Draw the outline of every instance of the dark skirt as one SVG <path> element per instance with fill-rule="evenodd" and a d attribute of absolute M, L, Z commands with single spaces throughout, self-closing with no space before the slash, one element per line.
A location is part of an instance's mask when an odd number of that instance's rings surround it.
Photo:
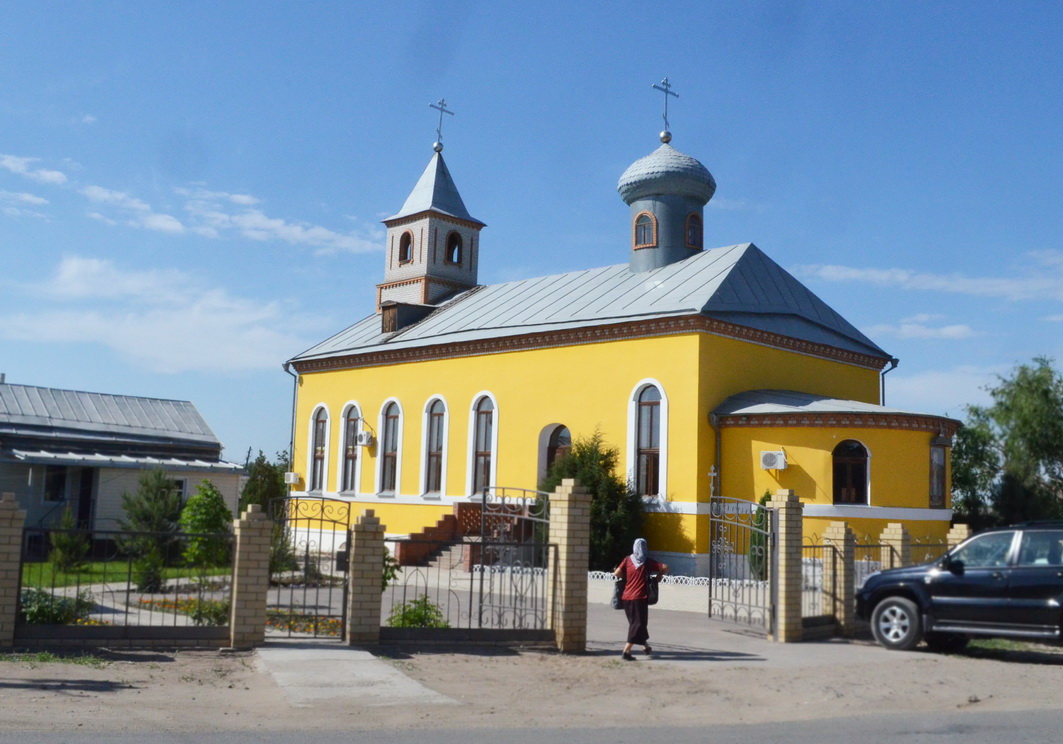
<path fill-rule="evenodd" d="M 645 645 L 648 640 L 648 605 L 646 599 L 624 600 L 624 608 L 629 624 L 627 643 Z"/>

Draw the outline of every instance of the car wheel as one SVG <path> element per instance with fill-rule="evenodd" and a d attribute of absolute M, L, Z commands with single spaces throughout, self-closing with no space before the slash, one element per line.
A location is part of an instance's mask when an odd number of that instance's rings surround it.
<path fill-rule="evenodd" d="M 925 641 L 927 645 L 932 651 L 949 653 L 962 651 L 968 644 L 969 638 L 961 634 L 953 633 L 936 633 L 932 632 L 926 634 Z"/>
<path fill-rule="evenodd" d="M 872 631 L 876 640 L 887 649 L 896 650 L 907 650 L 917 646 L 922 636 L 920 617 L 918 607 L 911 601 L 902 597 L 888 597 L 876 605 L 871 620 Z"/>

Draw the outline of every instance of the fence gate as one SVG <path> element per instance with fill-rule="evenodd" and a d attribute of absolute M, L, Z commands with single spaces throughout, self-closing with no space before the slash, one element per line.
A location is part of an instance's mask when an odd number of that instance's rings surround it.
<path fill-rule="evenodd" d="M 276 499 L 270 505 L 270 514 L 273 524 L 270 555 L 270 587 L 267 604 L 267 634 L 277 634 L 334 638 L 342 638 L 344 634 L 348 587 L 347 576 L 347 548 L 350 540 L 351 504 L 322 498 L 299 497 L 290 499 Z"/>
<path fill-rule="evenodd" d="M 719 497 L 710 501 L 710 559 L 709 614 L 711 618 L 748 627 L 766 633 L 773 632 L 775 598 L 776 591 L 774 550 L 775 514 L 770 508 L 745 500 Z"/>

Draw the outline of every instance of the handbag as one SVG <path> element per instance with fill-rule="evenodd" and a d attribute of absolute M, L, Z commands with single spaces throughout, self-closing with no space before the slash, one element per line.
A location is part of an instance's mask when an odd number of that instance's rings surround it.
<path fill-rule="evenodd" d="M 613 593 L 611 603 L 612 608 L 618 610 L 623 608 L 622 595 L 627 581 L 623 578 L 617 578 L 614 583 Z"/>
<path fill-rule="evenodd" d="M 647 605 L 657 605 L 659 598 L 659 588 L 658 583 L 660 579 L 660 575 L 647 575 Z"/>

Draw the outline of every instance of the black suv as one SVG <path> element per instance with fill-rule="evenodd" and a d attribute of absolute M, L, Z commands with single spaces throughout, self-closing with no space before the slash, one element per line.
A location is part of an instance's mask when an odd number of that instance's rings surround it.
<path fill-rule="evenodd" d="M 969 636 L 1011 637 L 1042 641 L 1060 641 L 1063 618 L 1063 522 L 1024 524 L 985 531 L 973 536 L 933 563 L 882 571 L 869 576 L 857 593 L 857 616 L 869 622 L 876 640 L 888 649 L 911 649 L 924 639 L 932 649 L 957 650 L 966 645 Z"/>

